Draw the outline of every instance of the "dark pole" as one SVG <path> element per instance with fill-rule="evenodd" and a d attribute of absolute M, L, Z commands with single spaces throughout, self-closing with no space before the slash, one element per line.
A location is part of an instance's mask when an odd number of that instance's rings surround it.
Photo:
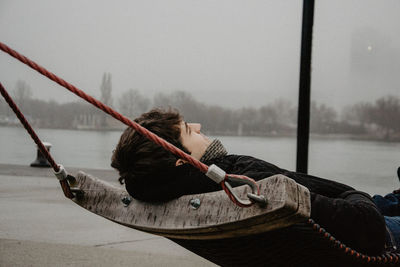
<path fill-rule="evenodd" d="M 303 7 L 302 30 L 301 46 L 300 71 L 299 93 L 298 114 L 297 137 L 297 161 L 296 168 L 297 172 L 307 173 L 308 169 L 308 152 L 309 136 L 310 114 L 310 93 L 311 71 L 312 38 L 314 10 L 314 0 L 303 0 Z"/>

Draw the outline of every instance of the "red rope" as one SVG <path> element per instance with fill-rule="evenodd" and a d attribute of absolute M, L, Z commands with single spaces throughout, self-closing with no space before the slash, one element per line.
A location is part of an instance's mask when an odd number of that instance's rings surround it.
<path fill-rule="evenodd" d="M 32 128 L 18 107 L 10 96 L 1 83 L 0 84 L 0 91 L 6 101 L 12 109 L 31 137 L 37 145 L 40 150 L 49 162 L 50 164 L 53 168 L 55 172 L 58 172 L 60 169 L 50 154 Z M 60 180 L 60 183 L 63 189 L 65 196 L 69 198 L 73 198 L 74 197 L 66 180 Z"/>
<path fill-rule="evenodd" d="M 204 173 L 206 173 L 209 167 L 196 159 L 177 148 L 173 145 L 166 141 L 160 138 L 140 125 L 119 113 L 115 111 L 111 108 L 92 97 L 88 95 L 78 88 L 55 75 L 26 57 L 20 54 L 6 45 L 0 42 L 0 49 L 37 71 L 43 75 L 54 81 L 85 100 L 90 103 L 107 113 L 116 119 L 133 128 L 138 132 L 157 144 L 181 158 L 184 159 Z"/>
<path fill-rule="evenodd" d="M 186 161 L 204 173 L 208 172 L 208 166 L 184 152 L 170 143 L 156 135 L 132 120 L 115 111 L 110 107 L 102 103 L 71 84 L 60 78 L 51 72 L 4 44 L 5 43 L 0 42 L 0 49 L 25 64 L 52 80 L 93 105 L 102 110 L 116 119 L 133 128 L 138 132 L 160 146 Z M 230 198 L 236 205 L 243 206 L 235 200 L 230 191 L 226 189 L 225 185 L 221 185 Z"/>

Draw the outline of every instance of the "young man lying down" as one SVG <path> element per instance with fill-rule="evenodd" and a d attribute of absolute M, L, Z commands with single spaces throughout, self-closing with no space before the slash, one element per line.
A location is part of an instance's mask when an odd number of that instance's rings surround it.
<path fill-rule="evenodd" d="M 185 122 L 180 114 L 175 111 L 154 109 L 134 120 L 141 125 L 207 165 L 214 164 L 223 169 L 226 173 L 244 175 L 257 180 L 263 179 L 278 174 L 283 174 L 309 189 L 311 193 L 311 218 L 344 243 L 354 249 L 372 255 L 380 254 L 388 246 L 394 250 L 400 245 L 400 193 L 391 193 L 384 197 L 376 195 L 372 198 L 367 193 L 358 191 L 351 187 L 334 181 L 283 169 L 270 163 L 250 156 L 229 154 L 219 140 L 211 140 L 201 133 L 201 124 Z M 125 183 L 126 189 L 131 196 L 139 200 L 150 202 L 167 201 L 184 195 L 202 193 L 221 190 L 220 186 L 191 165 L 141 135 L 131 128 L 127 128 L 122 135 L 112 157 L 112 166 L 119 171 L 121 183 Z"/>

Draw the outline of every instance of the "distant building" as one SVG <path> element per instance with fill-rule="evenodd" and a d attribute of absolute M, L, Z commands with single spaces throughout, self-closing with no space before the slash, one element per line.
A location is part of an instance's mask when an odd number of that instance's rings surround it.
<path fill-rule="evenodd" d="M 75 117 L 72 124 L 72 127 L 79 130 L 116 130 L 123 129 L 124 125 L 122 123 L 107 115 L 104 117 L 105 114 L 97 113 L 87 113 L 85 114 L 80 114 L 76 116 Z"/>
<path fill-rule="evenodd" d="M 100 128 L 101 122 L 101 118 L 99 114 L 78 114 L 74 119 L 72 124 L 73 128 L 85 130 L 92 129 L 96 129 Z"/>

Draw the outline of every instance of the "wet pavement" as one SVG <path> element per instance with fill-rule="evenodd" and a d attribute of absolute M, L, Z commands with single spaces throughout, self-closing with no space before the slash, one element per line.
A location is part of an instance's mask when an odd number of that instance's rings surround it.
<path fill-rule="evenodd" d="M 119 225 L 94 214 L 76 205 L 64 196 L 60 188 L 58 180 L 53 176 L 51 169 L 41 169 L 15 165 L 0 164 L 0 266 L 135 266 L 216 266 L 211 263 L 162 237 L 152 235 Z M 114 171 L 106 170 L 83 170 L 109 182 L 117 182 L 117 175 Z M 77 173 L 74 168 L 65 168 L 72 174 Z"/>

